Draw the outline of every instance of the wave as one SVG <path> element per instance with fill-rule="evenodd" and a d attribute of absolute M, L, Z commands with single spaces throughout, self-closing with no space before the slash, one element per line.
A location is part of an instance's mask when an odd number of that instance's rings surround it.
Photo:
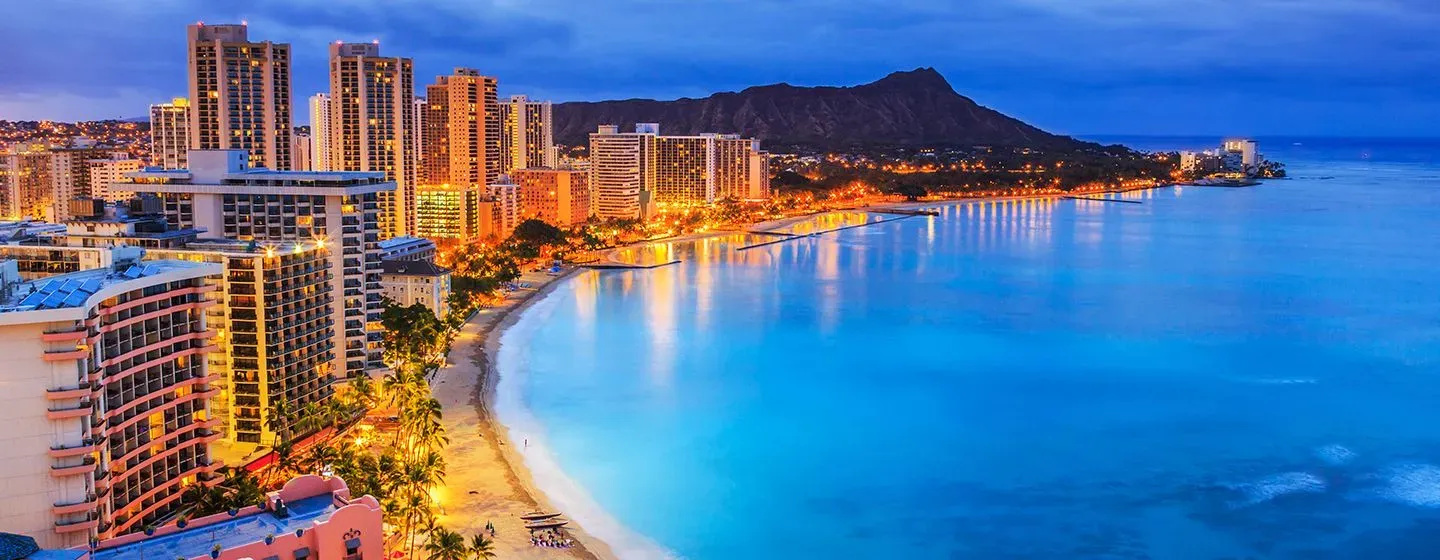
<path fill-rule="evenodd" d="M 1343 465 L 1348 463 L 1355 458 L 1356 454 L 1352 451 L 1345 447 L 1337 444 L 1322 446 L 1314 451 L 1315 455 L 1323 461 L 1333 466 Z"/>
<path fill-rule="evenodd" d="M 1440 508 L 1440 467 L 1429 464 L 1402 464 L 1390 468 L 1380 475 L 1385 484 L 1379 491 L 1381 498 L 1408 505 L 1426 508 Z"/>
<path fill-rule="evenodd" d="M 540 489 L 554 506 L 580 525 L 584 531 L 606 544 L 617 557 L 624 559 L 651 560 L 669 559 L 678 557 L 652 540 L 627 528 L 598 504 L 584 487 L 565 473 L 546 443 L 544 427 L 523 402 L 523 387 L 528 368 L 522 349 L 548 317 L 554 313 L 562 298 L 557 296 L 561 291 L 556 289 L 520 312 L 520 318 L 501 334 L 500 347 L 495 362 L 500 375 L 496 391 L 496 416 L 508 431 L 510 442 L 528 442 L 517 447 L 536 487 Z"/>
<path fill-rule="evenodd" d="M 1260 379 L 1253 379 L 1247 380 L 1253 383 L 1265 385 L 1308 385 L 1318 383 L 1318 380 L 1313 378 L 1262 378 Z"/>
<path fill-rule="evenodd" d="M 1326 491 L 1327 483 L 1318 476 L 1303 472 L 1288 472 L 1269 476 L 1254 482 L 1230 486 L 1230 488 L 1240 491 L 1245 494 L 1246 499 L 1232 504 L 1236 507 L 1245 507 L 1267 502 L 1283 495 L 1303 493 L 1321 493 Z"/>

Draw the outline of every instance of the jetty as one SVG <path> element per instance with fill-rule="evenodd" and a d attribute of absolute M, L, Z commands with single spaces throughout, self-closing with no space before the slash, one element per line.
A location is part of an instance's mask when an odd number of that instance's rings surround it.
<path fill-rule="evenodd" d="M 1065 199 L 1078 200 L 1115 203 L 1142 204 L 1142 202 L 1137 200 L 1129 200 L 1109 198 L 1100 198 L 1081 196 L 1064 196 Z"/>
<path fill-rule="evenodd" d="M 643 270 L 654 269 L 681 263 L 679 259 L 650 265 L 613 262 L 597 262 L 580 265 L 579 266 L 583 268 L 598 270 Z"/>
<path fill-rule="evenodd" d="M 792 237 L 798 237 L 801 235 L 792 233 L 760 230 L 747 230 L 744 232 L 751 235 L 766 236 L 783 237 L 787 238 Z"/>
<path fill-rule="evenodd" d="M 858 211 L 869 213 L 914 216 L 940 216 L 941 214 L 938 210 L 926 209 L 895 209 L 891 208 L 875 209 L 867 209 L 863 208 Z"/>
<path fill-rule="evenodd" d="M 900 217 L 881 219 L 859 224 L 855 224 L 807 234 L 781 234 L 787 236 L 781 238 L 740 247 L 736 249 L 738 252 L 808 237 L 814 237 L 849 229 L 863 227 L 921 216 L 936 216 L 939 212 L 929 211 L 920 211 L 890 210 L 884 211 L 858 210 L 869 213 L 892 214 L 900 214 Z"/>

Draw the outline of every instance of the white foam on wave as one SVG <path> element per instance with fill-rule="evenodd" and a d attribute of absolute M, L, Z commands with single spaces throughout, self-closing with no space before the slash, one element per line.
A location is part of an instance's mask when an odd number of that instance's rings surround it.
<path fill-rule="evenodd" d="M 1321 447 L 1315 450 L 1315 455 L 1323 461 L 1333 466 L 1343 465 L 1348 463 L 1354 459 L 1356 455 L 1353 451 L 1343 446 L 1336 444 Z"/>
<path fill-rule="evenodd" d="M 1402 464 L 1387 469 L 1381 476 L 1385 484 L 1378 492 L 1385 499 L 1413 506 L 1428 508 L 1440 508 L 1440 467 L 1428 464 Z"/>
<path fill-rule="evenodd" d="M 1264 378 L 1252 380 L 1254 383 L 1266 385 L 1303 385 L 1316 384 L 1318 380 L 1311 378 Z"/>
<path fill-rule="evenodd" d="M 1302 493 L 1321 493 L 1326 491 L 1327 483 L 1321 478 L 1313 474 L 1302 472 L 1287 472 L 1266 477 L 1257 481 L 1233 486 L 1231 487 L 1241 491 L 1246 495 L 1246 499 L 1233 505 L 1241 507 L 1254 505 L 1269 501 L 1284 495 Z"/>
<path fill-rule="evenodd" d="M 559 289 L 522 311 L 519 320 L 502 334 L 500 347 L 495 362 L 500 374 L 496 396 L 496 415 L 507 429 L 511 443 L 528 441 L 528 445 L 517 445 L 535 484 L 556 508 L 575 521 L 588 533 L 606 544 L 617 557 L 622 559 L 651 560 L 670 559 L 678 557 L 654 541 L 629 529 L 597 503 L 585 488 L 566 474 L 546 444 L 545 429 L 524 403 L 522 386 L 529 369 L 522 348 L 557 307 L 563 298 L 557 296 Z"/>

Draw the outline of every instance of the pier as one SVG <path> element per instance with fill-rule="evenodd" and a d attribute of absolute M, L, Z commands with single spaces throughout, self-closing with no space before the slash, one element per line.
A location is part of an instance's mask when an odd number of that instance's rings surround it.
<path fill-rule="evenodd" d="M 850 225 L 808 234 L 784 234 L 777 232 L 770 232 L 771 235 L 785 235 L 786 237 L 736 248 L 737 252 L 785 242 L 801 238 L 814 237 L 849 229 L 863 227 L 921 216 L 928 216 L 939 215 L 930 211 L 893 211 L 879 212 L 866 211 L 864 212 L 891 214 L 901 214 L 901 217 L 882 219 L 866 223 Z"/>
<path fill-rule="evenodd" d="M 922 209 L 910 210 L 912 209 L 870 209 L 862 208 L 856 210 L 867 213 L 886 214 L 909 216 L 938 216 L 942 214 L 938 210 Z"/>
<path fill-rule="evenodd" d="M 614 262 L 602 263 L 594 263 L 579 265 L 583 268 L 598 270 L 648 270 L 672 265 L 681 263 L 681 260 L 673 260 L 668 262 L 646 265 Z"/>
<path fill-rule="evenodd" d="M 759 230 L 747 230 L 745 233 L 752 235 L 763 236 L 768 236 L 783 237 L 787 238 L 792 237 L 797 237 L 800 235 L 791 233 Z"/>
<path fill-rule="evenodd" d="M 1099 198 L 1080 196 L 1064 196 L 1065 199 L 1078 200 L 1115 203 L 1143 204 L 1143 201 L 1133 200 Z"/>

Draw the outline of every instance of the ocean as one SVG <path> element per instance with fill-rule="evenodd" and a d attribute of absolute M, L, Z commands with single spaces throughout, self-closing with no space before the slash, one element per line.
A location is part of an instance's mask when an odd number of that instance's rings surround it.
<path fill-rule="evenodd" d="M 627 558 L 1073 558 L 1136 559 L 1297 558 L 1433 558 L 1440 553 L 1440 143 L 1403 140 L 1260 139 L 1262 152 L 1287 164 L 1291 178 L 1244 189 L 1173 187 L 1116 196 L 1140 204 L 1065 200 L 945 204 L 937 217 L 834 215 L 821 226 L 891 220 L 741 252 L 744 235 L 646 249 L 638 259 L 684 259 L 679 265 L 644 271 L 590 271 L 574 276 L 532 307 L 502 337 L 499 411 L 541 486 L 573 517 Z M 1204 148 L 1215 139 L 1105 139 L 1147 149 Z"/>

